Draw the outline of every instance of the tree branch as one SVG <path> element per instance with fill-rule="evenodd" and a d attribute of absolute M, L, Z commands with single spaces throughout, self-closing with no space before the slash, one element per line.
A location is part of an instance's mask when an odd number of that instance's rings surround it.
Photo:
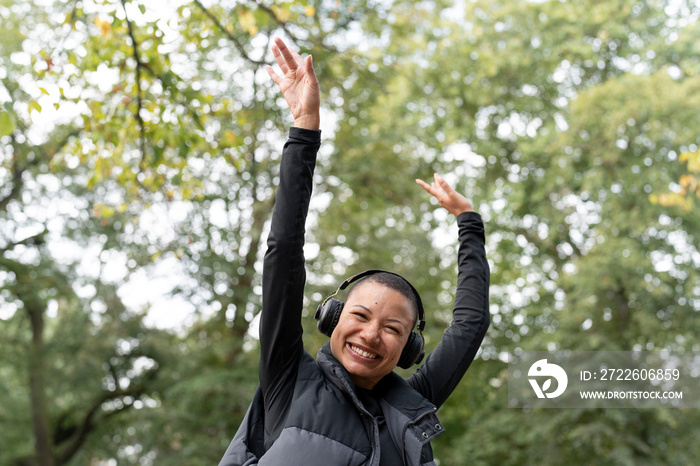
<path fill-rule="evenodd" d="M 0 254 L 3 254 L 19 245 L 32 245 L 39 246 L 45 244 L 45 237 L 48 231 L 45 227 L 41 232 L 35 235 L 27 237 L 21 240 L 14 242 L 10 243 L 5 247 L 0 249 Z"/>
<path fill-rule="evenodd" d="M 185 107 L 192 118 L 197 128 L 204 132 L 205 128 L 200 117 L 191 107 L 188 101 L 181 99 L 179 95 L 182 94 L 176 85 L 170 83 L 164 78 L 162 73 L 157 73 L 150 67 L 144 68 L 149 72 L 151 76 L 159 80 L 164 89 L 170 90 L 175 101 Z M 179 76 L 171 70 L 167 71 L 179 82 L 184 82 Z"/>
<path fill-rule="evenodd" d="M 106 390 L 90 404 L 84 414 L 72 424 L 63 427 L 59 421 L 54 432 L 54 441 L 58 448 L 56 456 L 56 464 L 60 465 L 68 462 L 82 447 L 90 433 L 100 426 L 102 422 L 133 407 L 134 403 L 125 403 L 124 398 L 129 397 L 136 400 L 148 392 L 149 382 L 153 381 L 160 371 L 160 365 L 156 365 L 139 376 L 139 381 L 130 380 L 130 385 L 126 388 L 119 388 L 119 376 L 117 370 L 108 358 L 109 372 L 114 379 L 116 385 L 114 390 Z M 105 402 L 120 400 L 122 405 L 110 411 L 101 410 Z M 128 357 L 133 358 L 141 356 L 153 357 L 140 350 L 129 352 Z M 82 405 L 71 408 L 62 415 L 59 419 L 67 419 L 73 410 L 82 408 Z"/>
<path fill-rule="evenodd" d="M 88 410 L 80 421 L 74 425 L 56 432 L 55 436 L 65 439 L 59 451 L 56 455 L 56 464 L 59 465 L 66 463 L 77 453 L 84 443 L 89 433 L 93 431 L 99 424 L 95 422 L 95 418 L 103 404 L 108 401 L 123 398 L 128 396 L 137 399 L 146 392 L 144 386 L 136 386 L 128 389 L 111 392 L 106 392 L 100 397 L 94 401 Z M 108 418 L 127 410 L 133 407 L 133 403 L 127 404 L 123 403 L 123 406 L 103 415 L 102 418 Z M 61 432 L 65 435 L 60 436 Z"/>
<path fill-rule="evenodd" d="M 12 199 L 16 198 L 20 191 L 23 185 L 22 178 L 25 169 L 19 169 L 16 162 L 13 167 L 12 187 L 10 191 L 4 198 L 0 199 L 0 211 L 6 211 L 7 206 Z"/>
<path fill-rule="evenodd" d="M 33 150 L 41 155 L 41 157 L 35 157 L 32 161 L 27 161 L 26 165 L 22 166 L 18 165 L 16 153 L 19 152 L 15 146 L 17 140 L 13 134 L 11 137 L 11 145 L 15 149 L 14 162 L 12 169 L 13 174 L 12 181 L 13 185 L 9 193 L 0 200 L 0 211 L 6 211 L 8 203 L 17 197 L 21 190 L 24 184 L 22 178 L 23 174 L 29 169 L 40 164 L 43 161 L 47 161 L 62 149 L 69 142 L 71 137 L 76 136 L 80 133 L 80 129 L 75 128 L 71 131 L 53 148 L 47 149 L 49 142 L 38 146 L 32 146 Z M 22 126 L 18 124 L 21 130 L 25 130 Z"/>
<path fill-rule="evenodd" d="M 141 115 L 140 112 L 143 106 L 141 83 L 141 68 L 149 68 L 141 60 L 139 54 L 139 45 L 135 37 L 132 23 L 128 16 L 126 8 L 126 0 L 121 0 L 122 7 L 123 7 L 129 35 L 132 42 L 132 48 L 133 56 L 136 62 L 136 73 L 135 82 L 136 86 L 137 108 L 135 115 L 139 128 L 140 137 L 139 146 L 141 154 L 141 167 L 143 167 L 145 163 L 146 151 L 146 137 L 145 124 Z"/>
<path fill-rule="evenodd" d="M 216 26 L 235 46 L 246 61 L 258 66 L 265 66 L 267 62 L 255 60 L 250 57 L 245 50 L 242 44 L 230 33 L 208 9 L 198 0 L 194 0 L 194 2 L 200 9 Z"/>
<path fill-rule="evenodd" d="M 297 36 L 289 30 L 287 26 L 287 22 L 281 20 L 273 10 L 269 7 L 263 4 L 256 0 L 253 0 L 253 3 L 260 9 L 269 15 L 282 29 L 295 43 L 299 40 Z"/>

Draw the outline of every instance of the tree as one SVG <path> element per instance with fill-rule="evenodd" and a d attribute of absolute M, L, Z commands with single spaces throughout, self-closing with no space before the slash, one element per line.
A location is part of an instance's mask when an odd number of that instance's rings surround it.
<path fill-rule="evenodd" d="M 4 349 L 0 369 L 3 374 L 2 424 L 12 427 L 2 431 L 3 447 L 0 460 L 3 464 L 52 465 L 66 464 L 76 460 L 96 436 L 130 410 L 155 406 L 161 371 L 169 366 L 173 336 L 144 326 L 142 313 L 124 307 L 117 288 L 128 277 L 131 264 L 120 237 L 134 219 L 127 210 L 111 211 L 105 208 L 109 183 L 94 184 L 92 167 L 80 164 L 71 149 L 83 130 L 73 117 L 52 127 L 33 123 L 42 109 L 39 96 L 52 94 L 45 87 L 57 86 L 49 79 L 36 82 L 54 67 L 51 56 L 29 55 L 37 44 L 27 39 L 31 31 L 45 31 L 53 16 L 38 6 L 28 18 L 22 16 L 32 4 L 10 4 L 1 8 L 8 30 L 2 40 L 3 99 L 0 210 L 1 237 L 0 242 L 0 296 L 2 307 Z M 57 75 L 58 85 L 69 83 L 70 76 Z M 58 100 L 55 105 L 70 107 L 70 99 Z M 49 30 L 45 37 L 50 45 L 56 31 Z M 98 449 L 98 459 L 106 451 Z"/>
<path fill-rule="evenodd" d="M 3 233 L 0 262 L 2 281 L 0 288 L 3 306 L 3 339 L 7 347 L 0 364 L 3 375 L 3 424 L 14 426 L 3 430 L 3 445 L 12 445 L 0 452 L 3 464 L 52 465 L 68 464 L 84 446 L 89 436 L 123 412 L 153 402 L 152 396 L 167 358 L 158 345 L 167 346 L 168 334 L 145 328 L 142 314 L 127 310 L 117 292 L 117 284 L 104 273 L 110 262 L 121 254 L 114 225 L 87 213 L 96 207 L 96 197 L 82 186 L 81 180 L 86 178 L 84 169 L 55 171 L 55 159 L 76 130 L 59 126 L 42 144 L 31 143 L 27 125 L 19 115 L 16 122 L 3 155 L 3 194 L 0 218 Z M 20 89 L 11 85 L 6 87 L 15 103 L 25 97 Z M 89 251 L 88 259 L 84 261 L 80 250 Z"/>

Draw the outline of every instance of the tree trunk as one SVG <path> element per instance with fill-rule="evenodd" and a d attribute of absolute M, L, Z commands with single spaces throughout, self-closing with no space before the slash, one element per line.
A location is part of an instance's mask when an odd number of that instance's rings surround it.
<path fill-rule="evenodd" d="M 32 421 L 35 437 L 35 443 L 36 457 L 40 466 L 54 466 L 54 460 L 52 452 L 52 444 L 49 426 L 49 422 L 44 390 L 44 381 L 43 377 L 44 371 L 43 340 L 44 316 L 43 309 L 38 306 L 32 306 L 25 302 L 26 308 L 30 318 L 32 330 L 32 337 L 29 360 L 29 374 L 30 396 L 32 415 Z"/>

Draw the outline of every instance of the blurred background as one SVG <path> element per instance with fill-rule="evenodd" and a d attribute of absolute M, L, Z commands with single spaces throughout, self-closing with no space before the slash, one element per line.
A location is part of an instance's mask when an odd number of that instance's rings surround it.
<path fill-rule="evenodd" d="M 700 465 L 698 409 L 508 409 L 506 354 L 518 350 L 700 350 L 700 199 L 700 3 L 681 0 L 532 1 L 276 0 L 103 0 L 0 0 L 0 465 L 210 465 L 218 462 L 235 432 L 257 385 L 257 317 L 260 310 L 260 269 L 282 147 L 292 117 L 263 67 L 273 60 L 268 46 L 276 35 L 313 58 L 323 92 L 323 140 L 307 232 L 306 346 L 313 355 L 324 342 L 312 317 L 317 304 L 348 275 L 369 268 L 391 269 L 406 276 L 420 291 L 427 310 L 427 348 L 433 348 L 450 319 L 456 273 L 456 227 L 413 181 L 439 172 L 472 200 L 487 225 L 487 250 L 492 270 L 492 325 L 476 361 L 439 415 L 448 431 L 432 443 L 441 465 Z"/>

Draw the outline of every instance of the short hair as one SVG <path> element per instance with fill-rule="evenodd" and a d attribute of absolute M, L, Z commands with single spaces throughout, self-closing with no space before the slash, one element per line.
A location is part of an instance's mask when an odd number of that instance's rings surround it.
<path fill-rule="evenodd" d="M 406 279 L 396 274 L 385 272 L 377 272 L 366 277 L 354 284 L 347 293 L 346 302 L 357 288 L 358 290 L 363 284 L 370 283 L 376 283 L 392 289 L 400 293 L 408 299 L 414 312 L 414 318 L 412 328 L 415 327 L 420 315 L 419 304 L 416 292 Z"/>

